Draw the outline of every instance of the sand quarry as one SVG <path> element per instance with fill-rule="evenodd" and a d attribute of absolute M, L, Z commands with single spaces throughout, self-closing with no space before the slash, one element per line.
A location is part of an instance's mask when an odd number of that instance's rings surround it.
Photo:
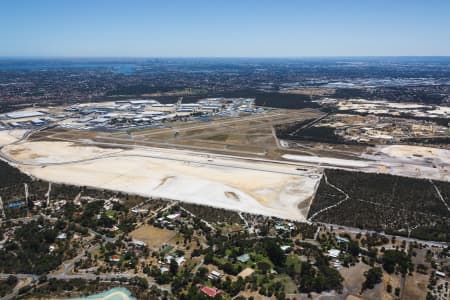
<path fill-rule="evenodd" d="M 26 130 L 23 130 L 20 129 L 16 130 L 1 130 L 0 133 L 0 146 L 3 146 L 17 141 L 18 140 L 25 134 Z"/>
<path fill-rule="evenodd" d="M 371 148 L 358 159 L 340 159 L 336 158 L 286 154 L 281 156 L 287 160 L 296 161 L 309 166 L 344 169 L 358 171 L 373 173 L 381 173 L 402 176 L 437 180 L 446 181 L 450 181 L 450 150 L 429 147 L 402 145 L 395 145 L 381 146 L 382 145 Z"/>
<path fill-rule="evenodd" d="M 367 153 L 362 155 L 363 158 L 372 160 L 371 165 L 379 167 L 381 172 L 397 175 L 446 181 L 450 181 L 450 150 L 428 147 L 405 145 L 390 145 L 386 146 L 378 146 L 371 150 Z"/>
<path fill-rule="evenodd" d="M 376 147 L 371 149 L 358 160 L 284 154 L 285 162 L 276 162 L 262 159 L 242 158 L 226 155 L 220 155 L 187 151 L 147 147 L 122 148 L 103 146 L 99 147 L 86 141 L 82 144 L 65 141 L 25 141 L 13 144 L 24 133 L 17 133 L 0 135 L 0 141 L 5 145 L 2 150 L 21 170 L 38 178 L 54 182 L 101 188 L 148 196 L 182 201 L 221 208 L 294 220 L 305 221 L 308 211 L 321 177 L 323 168 L 339 168 L 366 172 L 383 173 L 405 176 L 450 181 L 450 151 L 436 148 L 398 145 Z"/>
<path fill-rule="evenodd" d="M 196 153 L 186 151 L 152 148 L 122 149 L 80 145 L 69 142 L 44 142 L 26 142 L 5 146 L 2 151 L 16 162 L 20 169 L 34 176 L 48 181 L 109 189 L 148 196 L 166 198 L 222 208 L 295 220 L 304 221 L 322 173 L 314 168 L 301 171 L 296 169 L 296 166 L 269 162 L 259 162 L 225 156 Z"/>

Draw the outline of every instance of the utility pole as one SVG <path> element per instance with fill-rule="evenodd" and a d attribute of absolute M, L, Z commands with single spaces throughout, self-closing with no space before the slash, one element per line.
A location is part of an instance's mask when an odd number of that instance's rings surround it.
<path fill-rule="evenodd" d="M 3 203 L 2 198 L 0 195 L 0 209 L 2 213 L 2 218 L 5 219 L 6 219 L 6 216 Z"/>
<path fill-rule="evenodd" d="M 26 203 L 28 206 L 28 195 L 29 197 L 28 191 L 28 187 L 27 183 L 24 183 L 25 197 Z"/>
<path fill-rule="evenodd" d="M 177 102 L 176 107 L 177 111 L 181 106 L 182 104 L 183 97 L 179 97 Z"/>
<path fill-rule="evenodd" d="M 47 198 L 46 206 L 49 207 L 50 205 L 50 198 L 51 186 L 51 182 L 49 182 L 49 185 L 47 193 L 45 195 Z"/>
<path fill-rule="evenodd" d="M 26 183 L 24 183 L 25 197 L 25 203 L 27 211 L 27 217 L 29 217 L 29 210 L 28 195 L 29 197 L 28 192 L 28 184 Z"/>

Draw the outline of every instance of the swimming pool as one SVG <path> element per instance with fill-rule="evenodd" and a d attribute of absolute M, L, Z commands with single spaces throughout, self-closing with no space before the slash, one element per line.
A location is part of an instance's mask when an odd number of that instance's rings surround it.
<path fill-rule="evenodd" d="M 137 299 L 131 296 L 131 292 L 128 289 L 124 288 L 114 288 L 107 291 L 97 294 L 81 298 L 75 298 L 70 300 L 87 300 L 85 299 L 94 300 L 137 300 Z"/>

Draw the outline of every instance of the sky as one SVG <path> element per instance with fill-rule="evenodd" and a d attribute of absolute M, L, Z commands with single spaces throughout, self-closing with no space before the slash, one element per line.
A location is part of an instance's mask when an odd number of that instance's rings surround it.
<path fill-rule="evenodd" d="M 46 0 L 0 0 L 0 56 L 91 57 L 284 57 L 331 56 L 450 56 L 450 0 L 256 0 Z"/>

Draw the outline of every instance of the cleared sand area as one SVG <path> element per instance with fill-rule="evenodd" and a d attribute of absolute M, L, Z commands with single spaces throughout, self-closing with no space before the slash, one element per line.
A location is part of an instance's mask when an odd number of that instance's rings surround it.
<path fill-rule="evenodd" d="M 148 196 L 166 198 L 222 208 L 303 221 L 308 209 L 299 210 L 299 206 L 309 208 L 309 203 L 313 197 L 321 175 L 320 171 L 313 168 L 298 171 L 295 165 L 257 161 L 184 151 L 154 148 L 138 148 L 131 150 L 101 148 L 94 146 L 81 146 L 68 142 L 26 142 L 5 147 L 2 152 L 16 161 L 20 169 L 34 176 L 48 181 L 103 188 Z"/>
<path fill-rule="evenodd" d="M 16 130 L 1 130 L 0 133 L 0 146 L 6 145 L 14 142 L 18 140 L 25 134 L 26 130 L 23 130 L 20 129 Z"/>
<path fill-rule="evenodd" d="M 10 145 L 6 146 L 3 151 L 4 153 L 18 161 L 25 163 L 41 164 L 50 163 L 61 163 L 84 160 L 118 153 L 124 151 L 120 149 L 111 149 L 92 146 L 82 146 L 74 144 L 70 142 L 34 142 L 30 143 L 25 143 Z"/>
<path fill-rule="evenodd" d="M 400 158 L 404 158 L 420 160 L 425 159 L 440 160 L 443 162 L 450 162 L 450 150 L 428 147 L 419 146 L 401 145 L 392 145 L 386 146 L 379 147 L 379 151 L 391 157 Z"/>
<path fill-rule="evenodd" d="M 366 160 L 354 159 L 341 159 L 329 157 L 322 157 L 302 155 L 296 155 L 286 154 L 282 155 L 283 159 L 300 162 L 309 166 L 318 166 L 330 168 L 335 168 L 375 173 L 381 173 L 401 176 L 439 180 L 446 181 L 450 181 L 450 150 L 419 146 L 399 145 L 390 145 L 386 146 L 378 146 L 361 155 L 361 158 Z"/>
<path fill-rule="evenodd" d="M 304 162 L 309 163 L 324 165 L 330 165 L 340 167 L 363 168 L 369 167 L 369 163 L 364 161 L 354 160 L 342 159 L 326 157 L 311 156 L 303 155 L 299 155 L 284 154 L 282 157 L 289 160 L 300 161 Z"/>
<path fill-rule="evenodd" d="M 399 145 L 390 145 L 386 146 L 378 146 L 361 157 L 372 160 L 377 164 L 385 168 L 386 172 L 395 175 L 400 175 L 421 178 L 428 178 L 436 180 L 450 181 L 450 150 L 421 146 Z"/>
<path fill-rule="evenodd" d="M 175 244 L 176 240 L 174 239 L 176 236 L 176 232 L 172 230 L 162 229 L 149 225 L 144 225 L 134 230 L 129 234 L 133 239 L 145 242 L 147 246 L 151 249 L 159 248 L 163 244 Z"/>

